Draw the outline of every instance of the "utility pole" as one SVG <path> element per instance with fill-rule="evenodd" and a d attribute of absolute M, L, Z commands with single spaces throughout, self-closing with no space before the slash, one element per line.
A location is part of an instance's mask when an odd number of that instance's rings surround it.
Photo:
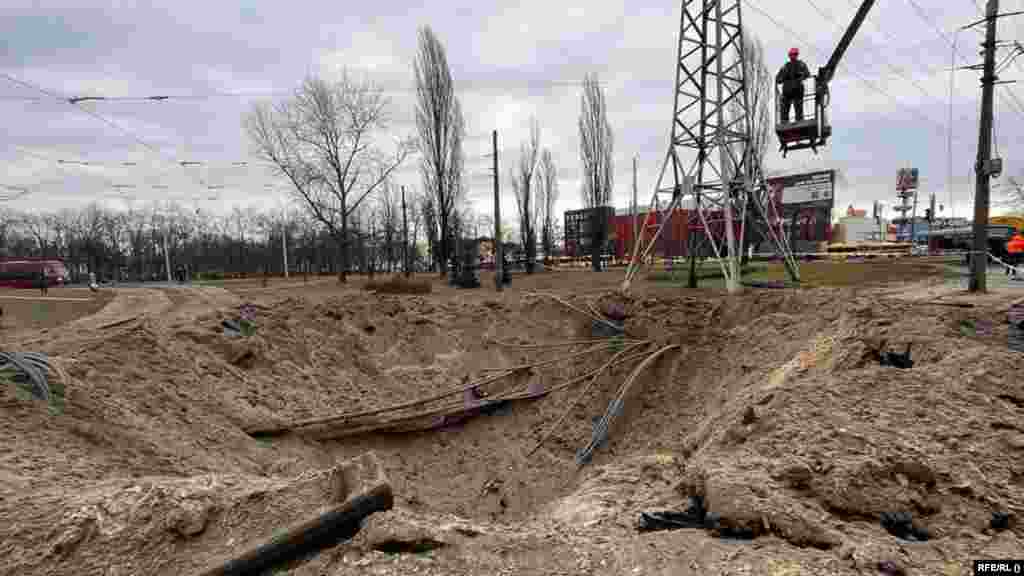
<path fill-rule="evenodd" d="M 916 245 L 916 238 L 915 234 L 916 226 L 916 212 L 918 200 L 918 192 L 917 188 L 914 188 L 914 196 L 910 230 L 910 236 L 911 250 L 913 250 Z"/>
<path fill-rule="evenodd" d="M 408 256 L 408 226 L 406 204 L 405 188 L 403 184 L 401 188 L 402 200 L 403 224 L 403 262 L 404 274 L 407 279 L 410 275 L 410 268 Z"/>
<path fill-rule="evenodd" d="M 497 129 L 492 132 L 493 165 L 494 207 L 494 239 L 495 269 L 496 273 L 495 278 L 495 285 L 496 291 L 501 292 L 503 288 L 504 271 L 503 266 L 503 244 L 501 236 L 500 198 L 499 185 L 498 136 Z"/>
<path fill-rule="evenodd" d="M 998 0 L 988 0 L 986 8 L 986 33 L 984 46 L 984 59 L 982 83 L 982 100 L 977 161 L 975 165 L 976 183 L 973 230 L 974 242 L 971 260 L 971 277 L 969 285 L 969 292 L 987 292 L 986 279 L 987 267 L 989 202 L 990 196 L 990 169 L 993 115 L 994 84 L 997 78 L 995 72 L 996 28 L 998 9 Z"/>

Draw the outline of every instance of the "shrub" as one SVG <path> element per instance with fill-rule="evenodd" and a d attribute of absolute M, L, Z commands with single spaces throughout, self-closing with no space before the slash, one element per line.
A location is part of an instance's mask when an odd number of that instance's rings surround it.
<path fill-rule="evenodd" d="M 432 292 L 433 285 L 431 281 L 426 279 L 420 279 L 406 278 L 400 275 L 395 275 L 385 279 L 373 279 L 367 280 L 363 287 L 364 290 L 387 294 L 426 294 Z"/>

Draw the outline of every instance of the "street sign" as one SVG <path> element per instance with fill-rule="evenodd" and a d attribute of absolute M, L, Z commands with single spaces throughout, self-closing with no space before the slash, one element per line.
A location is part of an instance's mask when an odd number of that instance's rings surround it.
<path fill-rule="evenodd" d="M 898 178 L 897 189 L 900 190 L 916 189 L 918 186 L 918 169 L 914 168 L 903 168 L 898 171 Z"/>

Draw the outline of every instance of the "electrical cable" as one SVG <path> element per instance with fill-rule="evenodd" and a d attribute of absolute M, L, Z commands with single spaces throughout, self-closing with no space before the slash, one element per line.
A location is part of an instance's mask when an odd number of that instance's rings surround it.
<path fill-rule="evenodd" d="M 1014 51 L 1007 55 L 996 67 L 996 74 L 998 74 L 1016 60 L 1017 57 L 1021 54 L 1021 50 L 1015 46 Z"/>
<path fill-rule="evenodd" d="M 1012 90 L 1007 90 L 1007 94 L 1010 96 L 1010 100 L 1015 104 L 1015 109 L 1024 116 L 1024 103 L 1021 102 L 1015 92 L 1011 91 Z"/>
<path fill-rule="evenodd" d="M 915 50 L 907 49 L 914 57 L 915 63 L 920 69 L 928 71 L 923 76 L 930 76 L 934 73 L 939 72 L 953 72 L 957 71 L 955 57 L 950 68 L 946 68 L 941 66 L 935 67 L 927 67 L 920 58 L 920 50 Z M 889 33 L 878 24 L 872 21 L 869 18 L 865 20 L 871 23 L 873 28 L 891 42 L 898 44 L 899 40 Z M 846 1 L 853 8 L 857 9 L 859 7 L 851 0 Z M 956 50 L 955 42 L 950 45 Z"/>
<path fill-rule="evenodd" d="M 22 146 L 14 145 L 14 146 L 21 154 L 49 162 L 53 162 L 55 159 L 31 151 Z M 61 163 L 58 159 L 58 169 L 62 171 L 66 176 L 70 174 L 67 167 L 68 165 L 75 166 L 75 164 L 69 163 Z M 89 172 L 91 176 L 97 177 L 109 186 L 116 186 L 115 184 L 103 175 Z M 34 186 L 38 188 L 38 184 Z"/>
<path fill-rule="evenodd" d="M 881 59 L 897 76 L 909 82 L 919 90 L 923 95 L 936 101 L 945 106 L 945 102 L 930 93 L 915 80 L 905 74 L 905 72 L 894 66 L 884 55 Z M 817 4 L 814 0 L 806 0 L 822 17 L 829 21 L 835 26 L 842 30 L 842 25 L 838 23 L 835 19 L 825 13 Z M 881 57 L 880 50 L 868 41 L 868 47 Z"/>
<path fill-rule="evenodd" d="M 850 71 L 849 73 L 871 89 L 887 97 L 902 108 L 939 128 L 945 133 L 946 129 L 942 123 L 938 122 L 916 109 L 904 104 L 887 92 L 862 76 L 856 72 Z M 767 12 L 755 5 L 749 0 L 742 0 L 747 6 L 760 14 L 795 39 L 809 46 L 821 56 L 821 52 L 811 43 Z"/>
<path fill-rule="evenodd" d="M 156 102 L 190 100 L 204 101 L 225 98 L 250 98 L 294 95 L 294 90 L 272 90 L 270 91 L 229 91 L 186 94 L 188 93 L 137 96 L 132 95 L 94 96 L 83 96 L 68 98 L 53 96 L 73 104 L 90 101 L 133 102 Z M 518 81 L 492 82 L 490 88 L 479 87 L 470 89 L 464 87 L 456 88 L 456 92 L 480 92 L 489 90 L 506 89 L 517 86 L 523 86 L 529 88 L 538 87 L 575 87 L 584 85 L 582 81 L 556 80 L 527 80 Z M 394 87 L 379 87 L 382 93 L 417 93 L 416 86 L 396 86 Z M 43 101 L 42 97 L 0 96 L 0 101 Z M 30 88 L 29 84 L 18 82 Z M 604 86 L 606 82 L 597 81 Z M 18 81 L 8 77 L 13 81 Z"/>
<path fill-rule="evenodd" d="M 947 35 L 936 25 L 932 19 L 928 17 L 927 12 L 920 6 L 916 0 L 906 0 L 910 6 L 914 9 L 918 16 L 924 21 L 948 44 L 953 47 L 955 53 L 967 64 L 967 59 L 962 56 L 956 48 L 955 43 L 951 41 Z M 998 96 L 1003 97 L 1003 93 L 999 92 Z M 1024 118 L 1024 114 L 1020 115 Z M 1014 111 L 1017 112 L 1017 111 L 1014 107 Z"/>
<path fill-rule="evenodd" d="M 115 122 L 85 107 L 80 104 L 81 99 L 63 97 L 56 93 L 29 82 L 24 81 L 1 71 L 0 76 L 11 82 L 36 91 L 54 99 L 66 102 L 75 108 L 117 130 L 148 150 L 172 162 L 179 164 L 184 167 L 186 165 L 165 154 L 157 147 L 153 146 L 132 132 L 126 129 Z M 197 180 L 202 187 L 209 187 L 201 177 Z M 158 171 L 158 176 L 166 176 L 168 171 L 164 171 L 161 175 Z"/>

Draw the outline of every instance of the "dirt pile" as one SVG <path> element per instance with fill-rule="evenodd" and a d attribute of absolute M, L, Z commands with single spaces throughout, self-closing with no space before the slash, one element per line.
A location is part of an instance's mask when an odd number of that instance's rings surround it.
<path fill-rule="evenodd" d="M 492 420 L 470 423 L 466 435 L 457 430 L 412 441 L 398 437 L 391 440 L 357 439 L 345 444 L 318 444 L 298 438 L 258 441 L 243 432 L 249 426 L 267 421 L 292 420 L 381 407 L 430 393 L 479 374 L 483 368 L 515 365 L 530 360 L 533 354 L 492 345 L 491 340 L 565 339 L 571 336 L 571 319 L 543 307 L 523 313 L 496 299 L 467 305 L 415 297 L 378 296 L 356 291 L 318 304 L 290 297 L 255 306 L 254 333 L 246 336 L 231 335 L 222 322 L 238 318 L 240 299 L 222 290 L 124 291 L 100 314 L 76 322 L 52 337 L 27 336 L 12 347 L 44 351 L 66 366 L 69 376 L 65 412 L 55 416 L 38 404 L 17 398 L 13 389 L 0 389 L 0 421 L 8 434 L 0 458 L 4 476 L 0 512 L 12 521 L 4 547 L 20 558 L 26 574 L 43 571 L 55 558 L 38 546 L 58 546 L 62 566 L 97 566 L 114 551 L 137 545 L 141 566 L 153 566 L 194 548 L 176 541 L 175 528 L 136 514 L 138 491 L 161 493 L 183 482 L 190 486 L 230 476 L 242 485 L 285 481 L 281 479 L 332 466 L 337 460 L 381 444 L 398 493 L 407 505 L 458 511 L 468 516 L 528 509 L 535 494 L 551 490 L 546 471 L 523 494 L 477 495 L 496 469 L 507 469 L 518 457 L 501 447 L 518 433 L 526 443 L 540 417 L 538 412 L 506 430 Z M 124 547 L 110 547 L 104 532 L 88 528 L 111 515 L 139 539 L 122 539 Z M 223 508 L 236 496 L 214 493 L 206 497 L 181 496 L 181 501 L 208 500 Z M 550 379 L 573 370 L 577 361 L 529 377 Z M 152 516 L 175 516 L 176 504 L 167 501 Z M 167 565 L 149 573 L 180 573 Z M 216 540 L 216 531 L 202 532 Z M 91 516 L 80 510 L 100 510 Z"/>
<path fill-rule="evenodd" d="M 313 470 L 294 478 L 273 478 L 235 474 L 212 474 L 182 478 L 154 477 L 103 481 L 72 493 L 59 484 L 6 499 L 0 509 L 0 535 L 4 543 L 6 568 L 17 573 L 86 574 L 102 573 L 147 574 L 194 573 L 272 536 L 275 532 L 310 516 L 332 501 L 332 470 Z"/>
<path fill-rule="evenodd" d="M 1010 456 L 1024 450 L 1022 359 L 997 342 L 965 338 L 954 328 L 960 321 L 941 308 L 857 299 L 842 307 L 838 318 L 797 344 L 804 348 L 783 362 L 760 363 L 746 377 L 738 376 L 721 408 L 711 410 L 681 445 L 688 459 L 680 490 L 687 495 L 697 495 L 728 524 L 761 535 L 777 535 L 795 546 L 840 551 L 852 561 L 852 549 L 884 542 L 897 545 L 878 523 L 883 514 L 907 514 L 935 540 L 960 540 L 964 553 L 982 553 L 969 540 L 988 532 L 993 513 L 1024 514 L 1024 459 Z M 910 370 L 880 366 L 874 353 L 883 345 L 902 349 L 909 342 L 914 365 Z M 735 344 L 756 349 L 754 340 L 766 337 L 765 331 L 739 326 L 734 330 Z M 778 318 L 762 317 L 754 322 L 763 327 Z M 1024 544 L 1019 527 L 1010 541 Z M 925 562 L 925 555 L 913 556 L 912 562 Z"/>
<path fill-rule="evenodd" d="M 355 289 L 317 301 L 299 297 L 262 297 L 252 304 L 254 331 L 242 335 L 223 324 L 239 318 L 244 300 L 218 289 L 123 291 L 103 310 L 44 337 L 27 333 L 11 346 L 55 355 L 71 376 L 63 415 L 0 389 L 0 425 L 8 432 L 0 456 L 0 550 L 23 573 L 68 574 L 117 569 L 124 573 L 180 574 L 323 505 L 324 471 L 371 448 L 377 452 L 395 489 L 396 510 L 371 518 L 357 538 L 292 569 L 295 574 L 535 572 L 598 573 L 735 573 L 764 574 L 870 573 L 874 562 L 894 559 L 909 570 L 934 574 L 974 557 L 1011 557 L 1024 547 L 1024 457 L 1024 383 L 1021 356 L 1006 350 L 1005 307 L 963 309 L 884 299 L 854 290 L 750 290 L 739 296 L 638 287 L 634 296 L 561 290 L 557 299 L 538 294 L 382 295 Z M 578 471 L 575 459 L 635 362 L 604 376 L 581 398 L 581 384 L 429 433 L 373 435 L 318 442 L 298 434 L 255 440 L 245 432 L 254 426 L 378 409 L 450 389 L 498 369 L 564 356 L 579 348 L 529 347 L 594 337 L 595 315 L 611 312 L 624 337 L 592 357 L 574 357 L 481 388 L 485 394 L 533 382 L 547 389 L 594 368 L 635 337 L 681 348 L 643 373 L 593 462 Z M 636 534 L 640 512 L 686 508 L 690 496 L 699 496 L 721 524 L 756 537 L 742 549 L 703 530 Z M 879 518 L 907 519 L 929 539 L 918 543 L 888 533 Z M 880 365 L 880 350 L 903 351 L 909 342 L 914 365 L 907 369 Z M 1010 514 L 1004 529 L 989 528 L 993 512 Z M 526 452 L 550 431 L 552 436 L 530 457 Z"/>

